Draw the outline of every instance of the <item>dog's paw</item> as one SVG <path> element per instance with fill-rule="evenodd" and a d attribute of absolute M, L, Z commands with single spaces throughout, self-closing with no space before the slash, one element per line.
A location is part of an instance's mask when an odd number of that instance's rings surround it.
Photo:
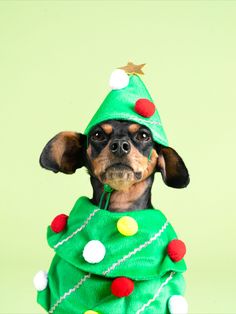
<path fill-rule="evenodd" d="M 186 300 L 183 296 L 179 295 L 175 295 L 169 298 L 168 304 L 169 310 L 171 314 L 188 314 L 188 304 Z"/>

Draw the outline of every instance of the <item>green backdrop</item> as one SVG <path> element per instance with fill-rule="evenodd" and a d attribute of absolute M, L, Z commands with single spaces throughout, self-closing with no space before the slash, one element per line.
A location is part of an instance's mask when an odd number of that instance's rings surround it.
<path fill-rule="evenodd" d="M 71 176 L 50 173 L 40 168 L 38 158 L 45 143 L 58 132 L 64 130 L 82 131 L 108 91 L 108 79 L 112 70 L 130 60 L 137 63 L 147 63 L 144 80 L 158 107 L 171 146 L 177 150 L 188 166 L 192 181 L 187 189 L 177 190 L 166 187 L 158 175 L 153 188 L 154 205 L 160 208 L 170 220 L 180 237 L 185 240 L 188 248 L 186 259 L 189 268 L 186 277 L 190 313 L 236 313 L 235 300 L 236 296 L 235 203 L 235 136 L 236 94 L 235 89 L 236 57 L 236 1 L 171 1 L 0 1 L 0 77 L 1 197 L 0 206 L 1 212 L 0 313 L 31 314 L 44 313 L 35 301 L 36 294 L 32 284 L 33 274 L 40 269 L 47 269 L 53 254 L 46 242 L 46 228 L 56 214 L 63 212 L 68 213 L 79 195 L 92 195 L 89 179 L 84 168 Z"/>

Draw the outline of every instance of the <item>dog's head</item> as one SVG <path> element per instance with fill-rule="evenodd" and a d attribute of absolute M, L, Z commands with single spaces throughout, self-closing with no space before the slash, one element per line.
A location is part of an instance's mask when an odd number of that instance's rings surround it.
<path fill-rule="evenodd" d="M 151 131 L 146 127 L 139 124 L 128 121 L 109 120 L 93 127 L 88 136 L 74 132 L 62 132 L 58 134 L 47 143 L 40 157 L 40 162 L 41 166 L 54 172 L 62 172 L 68 174 L 72 174 L 79 168 L 85 166 L 91 176 L 95 177 L 103 184 L 108 183 L 114 190 L 126 190 L 136 183 L 145 180 L 156 172 L 161 172 L 163 180 L 168 186 L 176 188 L 182 188 L 188 185 L 189 181 L 189 175 L 186 167 L 182 159 L 174 149 L 160 145 L 153 141 Z"/>

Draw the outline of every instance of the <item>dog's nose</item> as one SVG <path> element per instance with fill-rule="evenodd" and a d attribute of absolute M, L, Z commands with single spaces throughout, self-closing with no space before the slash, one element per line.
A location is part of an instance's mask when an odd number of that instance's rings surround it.
<path fill-rule="evenodd" d="M 129 153 L 131 149 L 130 143 L 128 141 L 121 139 L 116 139 L 111 142 L 109 147 L 111 152 L 115 155 L 119 157 L 123 157 L 122 156 Z"/>

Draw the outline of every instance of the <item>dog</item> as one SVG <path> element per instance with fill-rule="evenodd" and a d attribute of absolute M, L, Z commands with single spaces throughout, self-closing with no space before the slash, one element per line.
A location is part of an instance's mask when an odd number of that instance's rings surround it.
<path fill-rule="evenodd" d="M 148 208 L 153 208 L 151 201 L 151 190 L 155 174 L 160 171 L 165 185 L 175 188 L 185 188 L 189 183 L 189 173 L 182 159 L 174 149 L 157 144 L 153 140 L 150 130 L 144 126 L 127 121 L 119 121 L 113 120 L 94 127 L 88 139 L 89 146 L 86 148 L 87 139 L 85 135 L 74 132 L 62 132 L 51 139 L 44 149 L 40 157 L 40 165 L 45 168 L 54 172 L 62 172 L 66 174 L 72 174 L 79 168 L 86 167 L 90 176 L 91 184 L 93 188 L 93 196 L 91 201 L 94 205 L 98 205 L 102 194 L 104 184 L 108 184 L 115 190 L 111 196 L 110 202 L 108 210 L 118 212 L 130 211 Z M 147 159 L 151 151 L 151 160 Z"/>
<path fill-rule="evenodd" d="M 161 211 L 153 206 L 151 196 L 155 174 L 160 172 L 165 185 L 174 188 L 184 188 L 190 183 L 189 174 L 184 162 L 178 153 L 172 148 L 168 147 L 161 129 L 158 134 L 155 128 L 160 126 L 159 115 L 148 121 L 151 112 L 143 112 L 135 109 L 139 115 L 135 115 L 128 109 L 126 114 L 117 112 L 114 119 L 105 119 L 109 116 L 104 110 L 99 120 L 95 120 L 83 134 L 69 131 L 61 132 L 52 138 L 45 146 L 40 156 L 40 165 L 46 169 L 58 173 L 73 174 L 77 169 L 85 167 L 90 177 L 93 193 L 92 198 L 80 197 L 69 215 L 61 214 L 56 217 L 48 228 L 47 236 L 49 245 L 56 253 L 48 273 L 41 271 L 33 279 L 38 292 L 38 301 L 50 314 L 75 314 L 79 313 L 90 314 L 104 314 L 177 313 L 187 314 L 188 306 L 184 296 L 185 285 L 182 273 L 187 269 L 183 258 L 186 251 L 183 241 L 179 240 L 173 228 Z M 129 93 L 129 88 L 141 83 L 139 78 L 134 72 L 128 80 L 123 72 L 119 72 L 126 84 L 119 84 L 119 88 Z M 145 106 L 153 105 L 142 84 L 139 88 L 145 95 Z M 123 94 L 116 90 L 112 95 L 117 105 L 117 97 Z M 145 115 L 145 119 L 140 118 L 140 114 Z M 110 95 L 105 102 L 110 102 Z"/>

